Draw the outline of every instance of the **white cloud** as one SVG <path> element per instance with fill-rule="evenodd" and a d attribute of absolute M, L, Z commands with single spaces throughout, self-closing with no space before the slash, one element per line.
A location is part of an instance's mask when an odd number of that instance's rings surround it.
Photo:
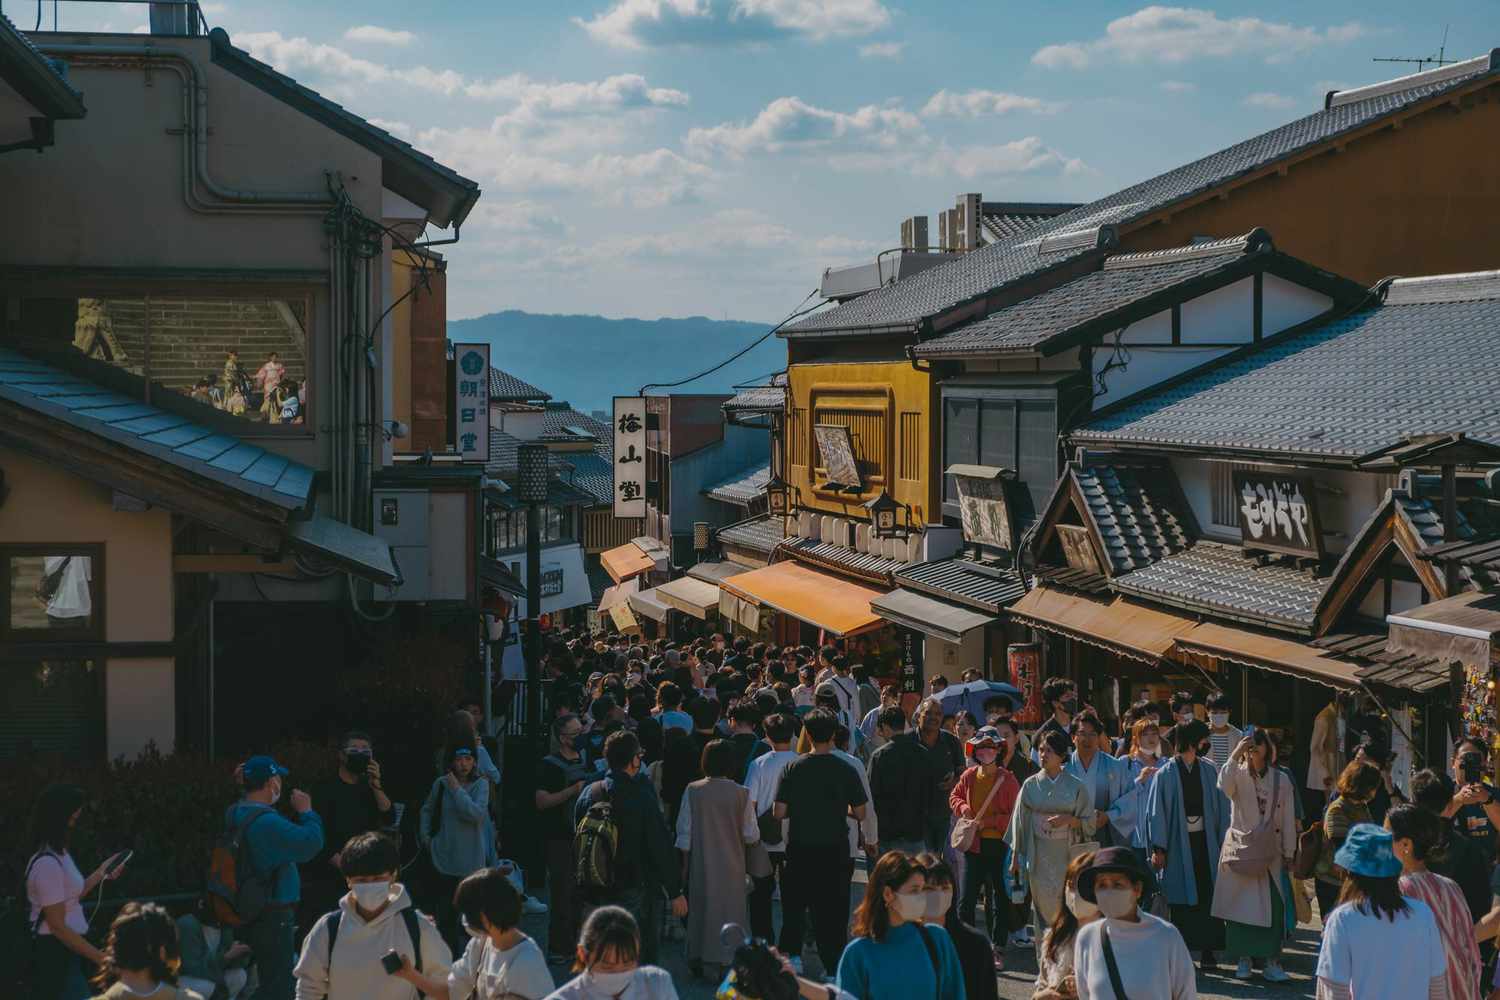
<path fill-rule="evenodd" d="M 368 121 L 375 126 L 402 137 L 412 134 L 413 130 L 411 125 L 405 121 L 384 119 L 377 117 L 370 117 Z"/>
<path fill-rule="evenodd" d="M 900 59 L 907 43 L 901 42 L 880 42 L 863 45 L 859 48 L 858 53 L 862 59 Z"/>
<path fill-rule="evenodd" d="M 1160 87 L 1163 91 L 1176 94 L 1191 93 L 1197 90 L 1197 85 L 1191 82 L 1176 80 L 1168 80 L 1161 83 Z"/>
<path fill-rule="evenodd" d="M 754 44 L 792 37 L 816 39 L 865 35 L 888 26 L 891 15 L 879 0 L 615 0 L 610 7 L 591 18 L 572 18 L 597 41 L 619 48 L 637 49 L 670 46 Z"/>
<path fill-rule="evenodd" d="M 737 157 L 759 152 L 779 152 L 787 149 L 826 146 L 838 140 L 854 140 L 879 146 L 894 146 L 905 136 L 921 131 L 917 116 L 897 106 L 866 105 L 851 114 L 815 107 L 794 96 L 775 99 L 748 123 L 725 123 L 708 128 L 695 128 L 689 131 L 684 141 L 689 150 L 699 155 L 722 153 Z"/>
<path fill-rule="evenodd" d="M 1033 97 L 987 90 L 973 90 L 957 93 L 942 89 L 932 96 L 921 111 L 922 117 L 961 117 L 974 118 L 984 116 L 1001 115 L 1016 111 L 1025 111 L 1035 113 L 1052 113 L 1059 109 L 1058 105 Z"/>
<path fill-rule="evenodd" d="M 407 30 L 391 29 L 375 25 L 366 24 L 352 27 L 346 30 L 343 36 L 346 40 L 371 44 L 395 46 L 407 46 L 416 40 L 416 35 Z"/>
<path fill-rule="evenodd" d="M 422 66 L 395 68 L 354 56 L 342 49 L 325 43 L 315 43 L 304 37 L 286 37 L 273 31 L 242 34 L 235 39 L 255 56 L 284 72 L 324 76 L 365 84 L 391 83 L 412 86 L 423 90 L 450 96 L 460 92 L 465 84 L 464 78 L 453 70 L 437 70 Z"/>
<path fill-rule="evenodd" d="M 1097 58 L 1112 58 L 1128 62 L 1174 64 L 1205 57 L 1258 56 L 1272 63 L 1323 45 L 1347 42 L 1363 35 L 1366 29 L 1354 22 L 1322 28 L 1302 26 L 1250 17 L 1221 18 L 1207 9 L 1152 5 L 1110 22 L 1101 38 L 1045 46 L 1032 55 L 1033 64 L 1052 69 L 1083 69 Z"/>
<path fill-rule="evenodd" d="M 1086 173 L 1089 169 L 1081 159 L 1068 157 L 1048 146 L 1039 137 L 1031 136 L 1003 144 L 954 147 L 943 144 L 929 154 L 925 154 L 913 167 L 918 174 L 955 176 L 968 180 L 1007 175 L 1053 172 L 1069 175 Z"/>
<path fill-rule="evenodd" d="M 513 100 L 540 113 L 581 114 L 654 107 L 686 106 L 690 97 L 683 91 L 667 88 L 651 87 L 643 76 L 636 74 L 619 74 L 599 81 L 544 83 L 534 81 L 521 73 L 506 77 L 470 83 L 464 88 L 467 95 L 475 98 Z"/>
<path fill-rule="evenodd" d="M 1297 102 L 1288 96 L 1273 92 L 1255 92 L 1246 96 L 1242 103 L 1247 107 L 1264 110 L 1283 110 L 1295 107 Z"/>

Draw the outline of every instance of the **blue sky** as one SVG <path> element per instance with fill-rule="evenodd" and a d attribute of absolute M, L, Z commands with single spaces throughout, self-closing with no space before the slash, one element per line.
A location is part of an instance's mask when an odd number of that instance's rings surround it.
<path fill-rule="evenodd" d="M 691 315 L 774 321 L 797 306 L 826 266 L 863 260 L 897 243 L 901 218 L 940 211 L 966 190 L 996 200 L 1087 201 L 1320 107 L 1324 91 L 1398 76 L 1416 68 L 1372 62 L 1370 57 L 1434 53 L 1448 24 L 1448 56 L 1469 58 L 1500 44 L 1500 6 L 1493 3 L 1272 3 L 1189 6 L 1023 0 L 599 0 L 555 4 L 522 0 L 359 0 L 228 0 L 204 4 L 208 20 L 261 58 L 480 181 L 485 193 L 450 256 L 449 309 L 454 319 L 506 308 L 646 317 Z M 62 3 L 61 28 L 131 30 L 144 21 L 144 8 Z"/>

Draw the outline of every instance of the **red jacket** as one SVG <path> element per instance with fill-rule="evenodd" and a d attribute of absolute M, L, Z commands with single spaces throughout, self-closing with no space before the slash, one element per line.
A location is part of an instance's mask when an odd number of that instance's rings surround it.
<path fill-rule="evenodd" d="M 1020 786 L 1012 773 L 1002 765 L 999 769 L 999 786 L 980 822 L 980 835 L 986 830 L 997 830 L 1003 835 L 1007 831 L 1020 791 Z M 950 807 L 954 816 L 962 818 L 973 818 L 983 803 L 983 799 L 974 794 L 974 788 L 978 766 L 972 765 L 963 772 L 950 794 Z M 967 853 L 979 854 L 981 836 L 976 836 Z"/>

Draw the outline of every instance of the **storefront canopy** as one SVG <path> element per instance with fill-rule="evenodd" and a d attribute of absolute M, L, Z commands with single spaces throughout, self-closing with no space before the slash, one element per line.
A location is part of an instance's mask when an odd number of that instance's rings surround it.
<path fill-rule="evenodd" d="M 782 562 L 724 579 L 722 587 L 741 599 L 758 603 L 820 628 L 832 636 L 848 636 L 878 627 L 883 619 L 871 610 L 871 601 L 884 595 L 884 591 L 856 583 L 796 562 Z"/>
<path fill-rule="evenodd" d="M 1121 655 L 1155 664 L 1171 655 L 1176 637 L 1194 628 L 1193 620 L 1115 596 L 1096 596 L 1065 591 L 1044 584 L 1032 590 L 1008 609 L 1010 615 L 1023 623 L 1108 649 Z"/>
<path fill-rule="evenodd" d="M 706 620 L 711 612 L 716 612 L 719 605 L 719 586 L 691 577 L 683 577 L 654 588 L 655 593 L 659 600 L 676 609 L 701 620 Z"/>
<path fill-rule="evenodd" d="M 655 568 L 656 561 L 633 542 L 603 552 L 600 557 L 602 565 L 617 584 Z"/>
<path fill-rule="evenodd" d="M 639 590 L 639 579 L 629 579 L 615 586 L 607 588 L 598 605 L 598 613 L 602 615 L 609 614 L 615 606 L 627 603 L 629 595 L 635 593 Z"/>
<path fill-rule="evenodd" d="M 651 619 L 659 623 L 664 623 L 667 619 L 668 612 L 673 609 L 657 595 L 657 587 L 632 593 L 628 597 L 628 605 L 634 613 Z"/>
<path fill-rule="evenodd" d="M 1176 638 L 1177 647 L 1185 652 L 1205 654 L 1247 666 L 1285 673 L 1337 688 L 1356 688 L 1360 686 L 1356 664 L 1330 657 L 1317 648 L 1297 641 L 1216 623 L 1203 622 Z"/>
<path fill-rule="evenodd" d="M 898 589 L 890 593 L 871 600 L 871 609 L 889 620 L 951 643 L 960 643 L 969 632 L 1000 622 L 1000 618 L 933 598 L 908 589 Z"/>

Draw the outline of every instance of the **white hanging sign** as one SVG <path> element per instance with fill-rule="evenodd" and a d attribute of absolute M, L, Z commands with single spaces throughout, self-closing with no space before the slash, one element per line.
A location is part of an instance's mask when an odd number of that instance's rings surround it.
<path fill-rule="evenodd" d="M 646 514 L 646 399 L 639 396 L 614 397 L 613 404 L 614 480 L 613 513 L 616 518 L 643 518 Z"/>

